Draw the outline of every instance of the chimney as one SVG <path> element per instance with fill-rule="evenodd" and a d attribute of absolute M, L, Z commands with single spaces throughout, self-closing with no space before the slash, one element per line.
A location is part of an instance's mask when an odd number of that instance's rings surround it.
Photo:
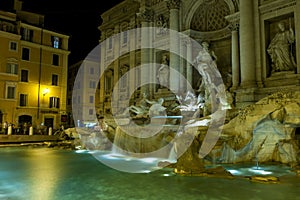
<path fill-rule="evenodd" d="M 22 9 L 22 4 L 23 2 L 19 0 L 14 0 L 14 10 L 17 11 L 21 11 Z"/>

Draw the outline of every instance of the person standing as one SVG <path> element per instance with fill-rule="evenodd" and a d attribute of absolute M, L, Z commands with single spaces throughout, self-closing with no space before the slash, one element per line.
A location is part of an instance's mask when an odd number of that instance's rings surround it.
<path fill-rule="evenodd" d="M 23 134 L 26 135 L 27 134 L 28 126 L 27 122 L 26 121 L 23 125 Z"/>
<path fill-rule="evenodd" d="M 7 134 L 8 132 L 8 122 L 6 120 L 3 124 L 4 132 L 4 134 Z"/>

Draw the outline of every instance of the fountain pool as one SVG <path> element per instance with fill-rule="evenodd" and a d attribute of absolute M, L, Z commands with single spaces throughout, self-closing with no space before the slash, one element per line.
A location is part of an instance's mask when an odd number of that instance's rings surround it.
<path fill-rule="evenodd" d="M 289 168 L 284 166 L 275 166 L 266 171 L 273 171 L 275 176 L 278 172 L 280 176 L 280 182 L 276 184 L 268 184 L 252 182 L 247 179 L 238 176 L 234 179 L 228 179 L 209 177 L 191 177 L 175 175 L 171 169 L 162 169 L 147 173 L 125 173 L 108 167 L 97 160 L 90 152 L 82 150 L 78 151 L 63 150 L 29 146 L 27 147 L 0 147 L 0 199 L 7 200 L 78 200 L 86 199 L 117 200 L 123 199 L 138 200 L 149 200 L 182 199 L 191 200 L 195 199 L 199 200 L 244 200 L 251 199 L 259 200 L 270 199 L 274 200 L 289 199 L 297 199 L 300 195 L 300 178 L 290 173 Z M 136 160 L 131 158 L 107 154 L 101 154 L 112 162 L 120 162 L 120 165 L 125 165 L 127 158 L 127 162 L 136 163 L 136 167 L 145 170 L 149 167 L 155 167 L 158 160 L 154 159 Z M 249 166 L 236 165 L 234 166 L 228 166 L 228 170 L 239 170 L 243 167 L 249 168 Z"/>

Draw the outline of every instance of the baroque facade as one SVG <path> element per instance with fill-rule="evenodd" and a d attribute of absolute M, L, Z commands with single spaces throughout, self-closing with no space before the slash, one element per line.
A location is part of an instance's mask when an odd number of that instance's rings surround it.
<path fill-rule="evenodd" d="M 13 12 L 4 11 L 0 11 L 0 41 L 1 45 L 0 54 L 0 86 L 1 90 L 0 97 L 0 123 L 7 122 L 21 128 L 25 123 L 30 124 L 35 128 L 39 128 L 43 124 L 49 128 L 57 129 L 62 124 L 66 123 L 66 92 L 67 76 L 68 56 L 70 52 L 68 50 L 68 44 L 69 36 L 53 31 L 44 28 L 44 16 L 22 10 L 22 1 L 15 1 L 15 7 Z"/>
<path fill-rule="evenodd" d="M 196 91 L 199 87 L 199 81 L 201 77 L 197 71 L 191 67 L 191 63 L 186 60 L 194 60 L 199 52 L 192 47 L 190 41 L 171 40 L 169 49 L 150 49 L 152 43 L 157 47 L 162 46 L 172 35 L 171 30 L 184 34 L 200 43 L 205 42 L 217 57 L 216 62 L 225 84 L 234 97 L 235 106 L 239 108 L 256 102 L 260 99 L 272 93 L 282 90 L 299 90 L 300 68 L 299 62 L 300 56 L 300 46 L 296 45 L 300 38 L 300 3 L 295 0 L 195 0 L 163 0 L 139 1 L 125 0 L 119 4 L 105 12 L 101 15 L 103 23 L 99 27 L 101 34 L 100 44 L 101 48 L 101 67 L 105 66 L 105 72 L 101 73 L 100 86 L 100 108 L 96 111 L 102 115 L 121 112 L 117 109 L 126 106 L 127 102 L 133 103 L 146 92 L 154 99 L 160 97 L 171 98 L 167 90 L 154 84 L 143 85 L 144 80 L 155 82 L 158 77 L 158 71 L 163 57 L 167 55 L 169 59 L 169 66 L 182 74 L 179 75 L 171 71 L 167 77 L 168 87 L 173 92 L 183 92 L 188 90 L 186 79 Z M 154 70 L 147 70 L 147 68 L 136 68 L 146 63 L 154 63 Z M 187 59 L 181 58 L 170 52 L 170 49 L 175 49 Z M 155 27 L 145 31 L 142 27 Z M 117 103 L 110 104 L 113 97 Z M 135 29 L 138 31 L 126 31 Z"/>

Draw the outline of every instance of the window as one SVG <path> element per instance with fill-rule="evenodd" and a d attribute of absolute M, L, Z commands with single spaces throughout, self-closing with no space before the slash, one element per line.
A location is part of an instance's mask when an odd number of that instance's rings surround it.
<path fill-rule="evenodd" d="M 17 51 L 17 42 L 11 41 L 9 44 L 9 50 L 13 51 Z"/>
<path fill-rule="evenodd" d="M 109 37 L 108 42 L 108 50 L 111 50 L 112 48 L 112 37 Z"/>
<path fill-rule="evenodd" d="M 50 103 L 49 107 L 52 108 L 59 108 L 60 104 L 59 105 L 60 101 L 59 103 L 60 99 L 57 97 L 50 97 Z"/>
<path fill-rule="evenodd" d="M 52 74 L 52 85 L 53 85 L 57 86 L 58 84 L 58 75 Z"/>
<path fill-rule="evenodd" d="M 21 70 L 21 82 L 28 82 L 28 70 Z"/>
<path fill-rule="evenodd" d="M 59 66 L 59 55 L 55 54 L 53 54 L 52 60 L 52 64 L 56 66 Z"/>
<path fill-rule="evenodd" d="M 26 28 L 22 28 L 22 32 L 21 30 L 22 34 L 22 39 L 28 41 L 32 41 L 33 35 L 33 30 L 31 30 Z"/>
<path fill-rule="evenodd" d="M 6 73 L 11 74 L 16 74 L 14 75 L 18 74 L 18 64 L 14 63 L 7 63 L 6 69 Z"/>
<path fill-rule="evenodd" d="M 55 48 L 60 48 L 61 46 L 61 38 L 60 38 L 56 36 L 52 36 L 51 38 L 52 42 L 52 47 Z"/>
<path fill-rule="evenodd" d="M 91 81 L 89 82 L 90 88 L 96 88 L 96 82 L 95 81 Z"/>
<path fill-rule="evenodd" d="M 20 106 L 27 106 L 28 95 L 26 94 L 20 94 Z"/>
<path fill-rule="evenodd" d="M 30 52 L 29 48 L 27 48 L 23 47 L 22 50 L 22 60 L 26 60 L 29 61 L 29 58 Z"/>
<path fill-rule="evenodd" d="M 7 86 L 7 91 L 6 95 L 7 99 L 15 99 L 15 95 L 16 87 L 14 86 Z"/>
<path fill-rule="evenodd" d="M 89 98 L 89 102 L 92 103 L 94 103 L 94 96 L 90 96 Z"/>
<path fill-rule="evenodd" d="M 90 74 L 94 74 L 94 68 L 92 66 L 90 69 Z"/>
<path fill-rule="evenodd" d="M 93 109 L 89 109 L 89 115 L 93 115 Z"/>
<path fill-rule="evenodd" d="M 127 44 L 128 40 L 128 32 L 126 31 L 124 32 L 123 33 L 123 45 Z"/>

